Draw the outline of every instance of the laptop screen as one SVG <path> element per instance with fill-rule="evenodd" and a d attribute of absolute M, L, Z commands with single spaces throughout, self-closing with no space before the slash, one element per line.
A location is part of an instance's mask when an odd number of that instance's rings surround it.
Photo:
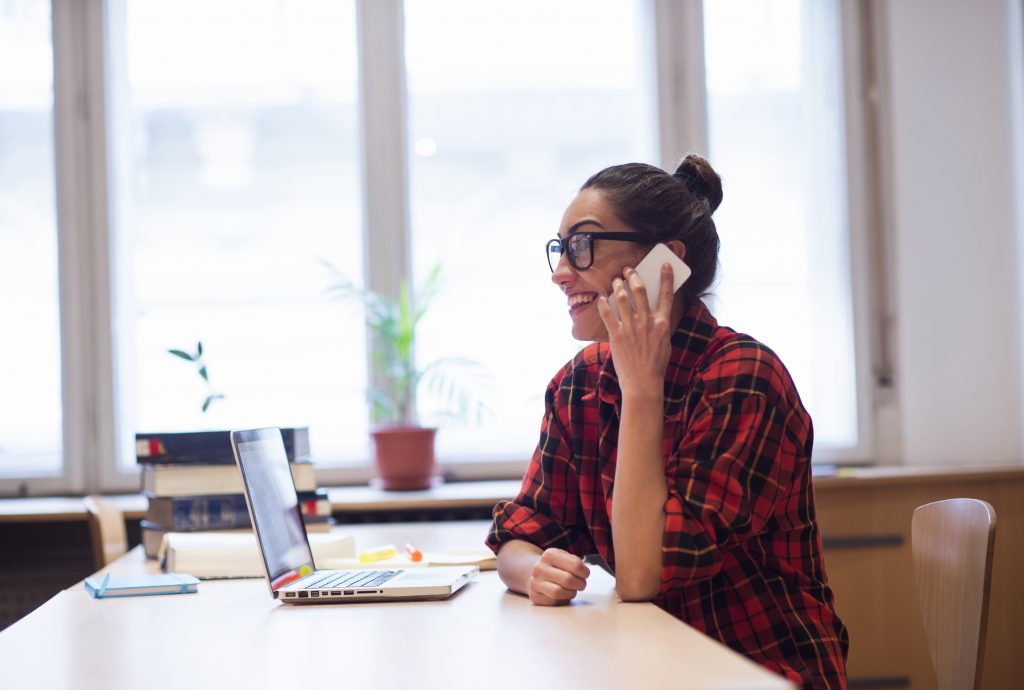
<path fill-rule="evenodd" d="M 280 431 L 276 428 L 232 432 L 231 438 L 242 477 L 250 514 L 263 557 L 270 585 L 272 591 L 312 572 L 313 560 L 298 502 L 297 494 Z"/>

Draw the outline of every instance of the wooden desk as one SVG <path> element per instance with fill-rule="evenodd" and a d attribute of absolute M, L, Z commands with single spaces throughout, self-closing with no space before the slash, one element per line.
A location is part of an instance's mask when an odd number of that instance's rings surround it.
<path fill-rule="evenodd" d="M 586 589 L 569 607 L 533 607 L 526 598 L 507 592 L 494 571 L 484 573 L 448 601 L 371 604 L 284 606 L 272 600 L 264 580 L 204 581 L 198 594 L 94 601 L 79 584 L 63 591 L 29 616 L 0 633 L 0 676 L 5 687 L 136 689 L 229 688 L 474 688 L 523 684 L 543 688 L 705 688 L 784 689 L 792 685 L 649 604 L 624 604 L 615 597 L 612 579 L 596 568 Z M 384 542 L 412 541 L 425 550 L 480 543 L 488 522 L 466 522 L 344 526 L 361 548 Z M 137 548 L 107 568 L 116 575 L 156 570 Z"/>

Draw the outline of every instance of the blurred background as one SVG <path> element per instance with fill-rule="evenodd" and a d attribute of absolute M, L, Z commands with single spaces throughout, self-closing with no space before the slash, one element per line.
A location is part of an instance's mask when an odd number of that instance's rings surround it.
<path fill-rule="evenodd" d="M 441 287 L 422 323 L 417 362 L 457 356 L 480 364 L 474 386 L 489 408 L 481 418 L 442 419 L 443 401 L 421 394 L 424 421 L 442 421 L 436 450 L 449 478 L 518 477 L 536 442 L 546 383 L 583 344 L 572 340 L 564 301 L 541 253 L 581 182 L 606 165 L 639 160 L 672 169 L 687 152 L 704 153 L 722 176 L 725 198 L 716 218 L 722 242 L 720 277 L 707 301 L 720 322 L 762 340 L 783 357 L 814 420 L 817 463 L 1019 463 L 1022 443 L 1021 276 L 1024 57 L 1020 2 L 844 2 L 840 0 L 524 0 L 513 4 L 460 0 L 353 2 L 333 0 L 111 0 L 107 2 L 0 0 L 0 492 L 8 494 L 136 489 L 135 432 L 307 425 L 321 484 L 365 480 L 369 473 L 367 388 L 372 379 L 362 310 L 327 294 L 338 272 L 358 284 L 393 293 L 402 280 L 416 287 L 439 264 Z M 169 348 L 193 352 L 201 341 L 208 382 Z"/>

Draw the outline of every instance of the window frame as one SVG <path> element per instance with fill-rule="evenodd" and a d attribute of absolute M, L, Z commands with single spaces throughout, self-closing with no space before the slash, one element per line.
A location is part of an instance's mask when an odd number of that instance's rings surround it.
<path fill-rule="evenodd" d="M 63 473 L 60 477 L 30 476 L 0 479 L 0 495 L 138 491 L 138 471 L 121 469 L 118 456 L 134 451 L 133 434 L 119 425 L 118 328 L 125 317 L 118 304 L 121 263 L 114 249 L 119 227 L 118 186 L 123 177 L 111 148 L 118 109 L 110 107 L 110 76 L 125 65 L 112 50 L 122 38 L 127 0 L 51 0 L 54 62 L 54 122 L 62 369 Z M 879 90 L 874 73 L 869 13 L 860 3 L 840 0 L 845 125 L 847 246 L 849 251 L 856 378 L 858 444 L 847 449 L 821 449 L 814 458 L 821 463 L 871 463 L 876 455 L 875 404 L 887 394 L 888 355 L 884 335 L 886 287 L 869 280 L 869 266 L 883 256 L 889 223 L 882 195 L 885 179 L 880 153 Z M 359 69 L 359 102 L 365 274 L 370 288 L 395 296 L 404 277 L 411 276 L 407 99 L 405 73 L 403 0 L 355 0 Z M 704 71 L 703 0 L 636 0 L 646 53 L 643 57 L 654 100 L 646 105 L 663 167 L 675 165 L 681 151 L 707 153 L 708 129 Z M 482 462 L 439 462 L 443 475 L 456 481 L 521 477 L 529 457 Z M 324 485 L 364 483 L 373 475 L 371 463 L 317 469 L 318 481 Z"/>
<path fill-rule="evenodd" d="M 103 468 L 100 458 L 114 450 L 112 427 L 113 418 L 109 385 L 104 396 L 104 382 L 113 380 L 112 357 L 102 355 L 112 347 L 109 305 L 109 288 L 105 225 L 106 171 L 95 155 L 105 150 L 102 92 L 102 40 L 96 41 L 97 29 L 102 30 L 102 4 L 96 0 L 78 3 L 73 0 L 52 0 L 51 5 L 54 103 L 52 117 L 54 138 L 59 294 L 62 412 L 62 473 L 58 476 L 27 475 L 0 479 L 0 495 L 38 495 L 90 491 L 103 484 L 97 475 Z"/>
<path fill-rule="evenodd" d="M 846 449 L 830 449 L 823 460 L 839 464 L 875 464 L 879 451 L 876 430 L 876 405 L 881 396 L 892 393 L 892 366 L 890 340 L 886 335 L 885 324 L 890 322 L 884 302 L 889 295 L 889 266 L 888 237 L 893 226 L 890 213 L 883 205 L 885 189 L 890 189 L 886 171 L 891 169 L 879 160 L 883 150 L 878 141 L 886 130 L 881 121 L 879 73 L 878 69 L 880 44 L 870 30 L 871 14 L 867 3 L 839 0 L 843 86 L 844 137 L 846 160 L 846 239 L 850 269 L 858 443 Z M 879 267 L 875 281 L 871 279 L 871 265 Z"/>

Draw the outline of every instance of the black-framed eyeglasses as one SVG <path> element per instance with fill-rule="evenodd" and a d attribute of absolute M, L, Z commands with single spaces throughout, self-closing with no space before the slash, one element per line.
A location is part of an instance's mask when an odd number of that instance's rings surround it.
<path fill-rule="evenodd" d="M 599 233 L 574 233 L 565 238 L 557 238 L 547 241 L 546 250 L 549 267 L 553 273 L 563 253 L 567 254 L 570 263 L 576 270 L 583 271 L 588 269 L 592 266 L 594 256 L 593 247 L 595 239 L 625 241 L 643 244 L 653 244 L 655 240 L 646 234 L 635 232 L 603 232 Z"/>

